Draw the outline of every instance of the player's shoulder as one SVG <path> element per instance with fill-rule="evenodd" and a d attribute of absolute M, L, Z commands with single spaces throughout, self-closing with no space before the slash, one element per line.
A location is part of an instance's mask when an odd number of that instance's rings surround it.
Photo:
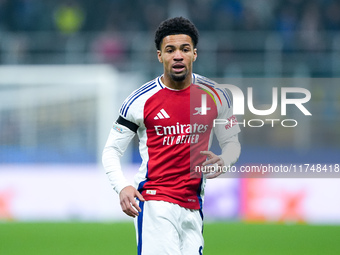
<path fill-rule="evenodd" d="M 146 94 L 154 93 L 160 89 L 165 88 L 160 79 L 162 77 L 160 76 L 158 77 L 157 77 L 152 80 L 145 83 L 141 86 L 132 92 L 126 100 L 130 101 L 134 99 L 131 98 L 138 98 L 142 97 Z"/>
<path fill-rule="evenodd" d="M 218 101 L 222 104 L 223 104 L 223 100 L 227 105 L 229 109 L 231 105 L 231 100 L 229 95 L 226 89 L 219 85 L 217 82 L 206 77 L 195 73 L 193 73 L 193 84 L 194 84 L 200 87 L 204 90 L 206 90 L 210 92 L 210 94 L 214 95 Z"/>
<path fill-rule="evenodd" d="M 120 109 L 120 114 L 124 117 L 126 117 L 128 113 L 132 108 L 137 108 L 135 109 L 140 110 L 143 105 L 148 98 L 149 98 L 160 90 L 164 88 L 164 86 L 160 80 L 161 76 L 157 77 L 152 80 L 145 83 L 141 86 L 133 91 L 124 101 Z"/>
<path fill-rule="evenodd" d="M 218 84 L 216 82 L 204 76 L 194 73 L 193 74 L 193 83 L 200 86 L 202 85 L 214 87 Z"/>

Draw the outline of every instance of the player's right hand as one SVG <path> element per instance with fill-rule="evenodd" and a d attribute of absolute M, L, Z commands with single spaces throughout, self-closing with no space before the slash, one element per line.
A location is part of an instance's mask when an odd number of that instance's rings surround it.
<path fill-rule="evenodd" d="M 135 198 L 137 197 L 140 201 L 145 201 L 145 200 L 141 194 L 132 186 L 128 186 L 124 188 L 123 188 L 119 194 L 120 200 L 120 204 L 123 211 L 123 212 L 129 216 L 134 217 L 138 216 L 141 211 L 141 209 L 136 202 Z"/>

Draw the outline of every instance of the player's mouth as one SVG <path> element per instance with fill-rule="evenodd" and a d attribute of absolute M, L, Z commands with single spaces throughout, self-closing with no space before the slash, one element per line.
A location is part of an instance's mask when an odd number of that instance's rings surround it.
<path fill-rule="evenodd" d="M 180 73 L 184 71 L 185 69 L 185 65 L 181 63 L 176 63 L 172 65 L 172 68 L 175 73 Z"/>

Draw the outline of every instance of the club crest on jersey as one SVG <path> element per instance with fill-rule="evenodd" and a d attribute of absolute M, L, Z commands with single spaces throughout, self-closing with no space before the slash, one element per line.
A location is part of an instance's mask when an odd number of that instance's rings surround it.
<path fill-rule="evenodd" d="M 205 107 L 201 108 L 203 107 L 196 107 L 195 110 L 196 112 L 192 114 L 195 115 L 206 115 L 206 111 L 210 110 L 212 108 L 208 107 L 203 108 Z M 205 110 L 205 113 L 202 112 Z"/>
<path fill-rule="evenodd" d="M 163 109 L 161 109 L 159 113 L 158 111 L 158 113 L 154 118 L 155 120 L 162 119 L 169 119 L 170 117 L 167 112 Z"/>

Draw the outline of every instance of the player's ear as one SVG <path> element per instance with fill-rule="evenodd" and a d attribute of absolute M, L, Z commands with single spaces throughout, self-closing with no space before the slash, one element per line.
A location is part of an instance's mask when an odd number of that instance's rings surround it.
<path fill-rule="evenodd" d="M 194 61 L 195 61 L 197 57 L 197 49 L 195 47 L 194 52 L 193 62 Z"/>
<path fill-rule="evenodd" d="M 163 63 L 162 57 L 162 53 L 161 50 L 157 50 L 157 56 L 160 63 Z"/>

